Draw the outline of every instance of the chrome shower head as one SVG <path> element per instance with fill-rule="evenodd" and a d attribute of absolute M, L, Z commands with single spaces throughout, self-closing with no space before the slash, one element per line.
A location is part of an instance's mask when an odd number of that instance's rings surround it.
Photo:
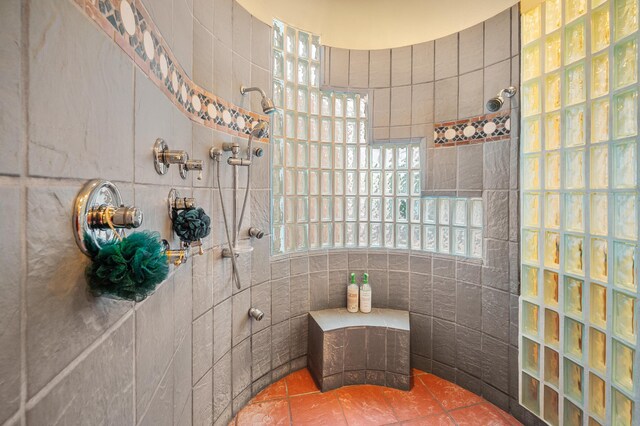
<path fill-rule="evenodd" d="M 492 98 L 487 101 L 486 106 L 487 110 L 491 112 L 495 112 L 499 111 L 502 107 L 506 98 L 512 98 L 516 94 L 517 90 L 515 86 L 510 86 L 509 88 L 503 89 L 499 92 L 497 96 Z"/>
<path fill-rule="evenodd" d="M 249 87 L 241 86 L 240 89 L 241 94 L 244 95 L 248 92 L 255 91 L 259 92 L 262 97 L 261 102 L 261 108 L 265 114 L 272 114 L 275 110 L 275 106 L 272 100 L 266 96 L 266 93 L 261 89 L 257 87 Z"/>
<path fill-rule="evenodd" d="M 500 110 L 504 103 L 504 99 L 500 96 L 497 96 L 492 98 L 487 101 L 486 106 L 487 110 L 491 112 L 496 112 Z"/>
<path fill-rule="evenodd" d="M 274 112 L 275 110 L 275 106 L 273 102 L 270 98 L 266 97 L 263 97 L 261 101 L 261 106 L 265 114 L 270 114 Z"/>

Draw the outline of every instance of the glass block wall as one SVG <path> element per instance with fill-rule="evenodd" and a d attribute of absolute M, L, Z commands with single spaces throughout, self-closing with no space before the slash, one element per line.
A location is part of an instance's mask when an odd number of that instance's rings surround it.
<path fill-rule="evenodd" d="M 551 425 L 640 425 L 637 328 L 638 314 L 638 217 L 637 154 L 638 102 L 638 5 L 636 0 L 549 0 L 522 15 L 522 222 L 520 322 L 520 403 Z"/>
<path fill-rule="evenodd" d="M 370 144 L 368 140 L 368 94 L 319 90 L 320 38 L 274 20 L 273 33 L 273 99 L 277 109 L 272 121 L 272 254 L 278 254 L 322 248 L 358 247 L 389 248 L 420 250 L 482 258 L 482 199 L 421 197 L 421 154 L 419 144 L 405 143 Z"/>

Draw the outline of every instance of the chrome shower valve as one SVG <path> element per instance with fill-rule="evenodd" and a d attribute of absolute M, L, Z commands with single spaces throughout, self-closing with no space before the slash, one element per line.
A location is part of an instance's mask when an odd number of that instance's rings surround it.
<path fill-rule="evenodd" d="M 162 138 L 158 138 L 155 143 L 153 148 L 154 158 L 154 166 L 157 173 L 161 175 L 166 174 L 171 164 L 177 164 L 182 165 L 186 163 L 189 158 L 185 150 L 169 150 L 167 143 Z"/>

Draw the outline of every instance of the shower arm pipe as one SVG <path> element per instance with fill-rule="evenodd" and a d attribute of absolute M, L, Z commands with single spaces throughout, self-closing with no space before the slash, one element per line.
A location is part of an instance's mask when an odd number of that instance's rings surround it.
<path fill-rule="evenodd" d="M 255 91 L 259 92 L 260 94 L 263 98 L 267 98 L 267 96 L 264 90 L 258 87 L 249 87 L 241 86 L 240 89 L 241 94 L 244 95 L 248 92 Z"/>
<path fill-rule="evenodd" d="M 222 191 L 220 177 L 220 160 L 221 154 L 214 154 L 214 168 L 216 165 L 216 174 L 218 182 L 218 188 L 220 199 L 223 218 L 227 240 L 229 247 L 229 251 L 231 255 L 232 264 L 233 268 L 233 276 L 235 277 L 236 287 L 241 290 L 241 284 L 240 279 L 239 272 L 236 261 L 236 255 L 232 244 L 231 237 L 229 231 Z"/>

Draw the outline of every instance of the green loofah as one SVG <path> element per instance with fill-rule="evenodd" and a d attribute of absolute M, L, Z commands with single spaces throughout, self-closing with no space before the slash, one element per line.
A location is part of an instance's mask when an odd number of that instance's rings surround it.
<path fill-rule="evenodd" d="M 192 209 L 176 211 L 175 209 L 173 212 L 173 229 L 181 240 L 188 243 L 196 241 L 205 237 L 210 234 L 210 219 L 201 207 L 196 209 Z"/>
<path fill-rule="evenodd" d="M 128 300 L 139 301 L 144 299 L 167 277 L 169 269 L 166 255 L 158 232 L 143 231 L 130 234 L 121 241 L 105 242 L 99 250 L 88 237 L 84 236 L 93 261 L 86 269 L 86 276 L 91 292 L 97 296 L 105 294 Z"/>

